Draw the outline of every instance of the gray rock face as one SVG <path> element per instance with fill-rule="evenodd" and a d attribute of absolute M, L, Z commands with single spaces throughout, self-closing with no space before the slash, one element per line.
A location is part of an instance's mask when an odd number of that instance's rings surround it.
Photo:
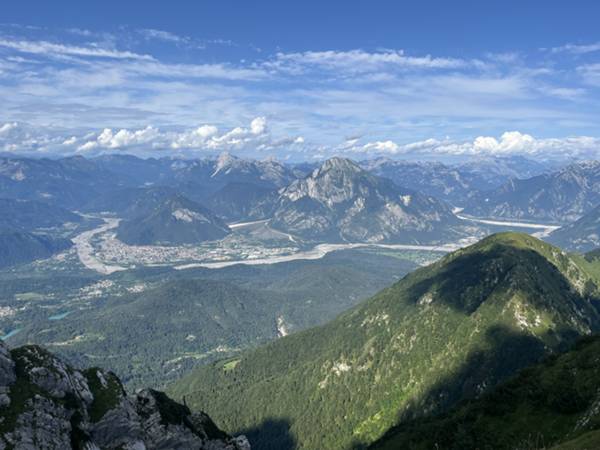
<path fill-rule="evenodd" d="M 483 192 L 473 197 L 465 212 L 476 216 L 528 220 L 541 220 L 559 223 L 566 223 L 573 222 L 589 212 L 600 203 L 600 161 L 589 161 L 573 164 L 555 172 L 521 180 L 515 179 L 494 190 L 487 192 Z"/>
<path fill-rule="evenodd" d="M 118 378 L 113 374 L 100 369 L 76 370 L 40 347 L 27 346 L 9 351 L 5 344 L 0 341 L 0 442 L 0 450 L 7 448 L 23 450 L 83 448 L 87 450 L 122 448 L 132 450 L 251 450 L 247 440 L 244 436 L 232 438 L 220 430 L 207 415 L 200 413 L 192 414 L 188 408 L 171 400 L 163 393 L 148 389 L 129 396 L 125 393 Z"/>
<path fill-rule="evenodd" d="M 461 226 L 448 205 L 428 196 L 398 186 L 389 180 L 372 175 L 350 160 L 342 158 L 331 158 L 305 178 L 294 182 L 279 192 L 279 201 L 271 224 L 276 228 L 310 239 L 335 239 L 354 242 L 395 242 L 402 243 L 435 242 L 456 234 L 453 228 Z"/>
<path fill-rule="evenodd" d="M 15 382 L 16 378 L 15 369 L 15 365 L 6 346 L 0 344 L 0 408 L 7 407 L 10 405 L 10 398 L 8 394 L 10 390 L 9 386 Z"/>

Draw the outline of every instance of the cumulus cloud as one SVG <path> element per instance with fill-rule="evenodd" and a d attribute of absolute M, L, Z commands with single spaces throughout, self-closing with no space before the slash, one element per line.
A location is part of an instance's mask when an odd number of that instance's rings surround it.
<path fill-rule="evenodd" d="M 39 153 L 47 153 L 54 149 L 59 149 L 65 139 L 55 133 L 40 127 L 33 127 L 29 125 L 17 122 L 8 122 L 3 124 L 0 123 L 0 151 L 22 153 L 32 152 Z"/>
<path fill-rule="evenodd" d="M 185 152 L 224 151 L 243 151 L 247 150 L 260 151 L 272 150 L 277 151 L 305 145 L 303 136 L 272 136 L 265 117 L 260 116 L 253 119 L 247 127 L 236 127 L 222 132 L 214 125 L 206 124 L 187 130 L 177 131 L 160 129 L 152 126 L 136 129 L 117 129 L 105 128 L 100 131 L 81 134 L 64 136 L 61 131 L 43 127 L 35 127 L 15 122 L 0 123 L 0 151 L 29 154 L 30 153 L 83 154 L 93 155 L 101 153 L 118 151 L 145 154 L 163 154 L 167 152 Z"/>
<path fill-rule="evenodd" d="M 563 158 L 567 155 L 571 157 L 594 158 L 600 157 L 600 138 L 584 136 L 578 136 L 562 138 L 553 138 L 537 139 L 530 135 L 516 131 L 506 131 L 498 138 L 491 136 L 479 136 L 471 141 L 455 141 L 448 139 L 440 140 L 432 138 L 421 141 L 400 145 L 392 141 L 379 141 L 364 143 L 356 142 L 350 147 L 346 147 L 347 151 L 354 153 L 361 153 L 377 155 L 432 156 L 498 156 L 521 155 Z"/>
<path fill-rule="evenodd" d="M 267 123 L 265 117 L 258 117 L 254 119 L 253 119 L 250 125 L 250 130 L 252 134 L 256 135 L 264 133 L 266 131 L 266 127 Z"/>
<path fill-rule="evenodd" d="M 459 140 L 430 138 L 418 141 L 401 144 L 390 139 L 367 141 L 360 137 L 349 138 L 339 145 L 325 145 L 307 142 L 303 136 L 272 136 L 267 121 L 264 117 L 256 117 L 245 127 L 236 127 L 223 131 L 211 124 L 206 124 L 187 130 L 177 131 L 160 129 L 152 126 L 136 129 L 117 129 L 106 128 L 96 132 L 64 136 L 60 131 L 14 122 L 0 123 L 0 151 L 28 154 L 58 154 L 65 155 L 77 153 L 93 156 L 105 152 L 124 152 L 143 155 L 159 155 L 172 154 L 196 156 L 205 152 L 229 151 L 234 152 L 252 151 L 257 152 L 273 151 L 285 157 L 295 150 L 310 157 L 338 154 L 378 156 L 429 157 L 461 156 L 466 157 L 525 155 L 531 157 L 556 158 L 600 158 L 600 138 L 585 136 L 574 136 L 562 138 L 537 138 L 529 134 L 516 131 L 506 131 L 498 137 L 481 135 L 471 140 Z"/>
<path fill-rule="evenodd" d="M 147 126 L 146 128 L 138 130 L 133 130 L 121 129 L 116 132 L 109 128 L 105 128 L 97 137 L 95 140 L 89 140 L 78 147 L 78 151 L 87 151 L 99 147 L 109 149 L 121 149 L 151 143 L 160 136 L 160 132 L 151 126 Z"/>
<path fill-rule="evenodd" d="M 236 127 L 229 131 L 221 134 L 215 126 L 209 125 L 204 125 L 194 130 L 172 134 L 169 138 L 170 142 L 169 146 L 174 149 L 191 148 L 200 148 L 230 150 L 236 148 L 242 148 L 253 145 L 257 148 L 271 139 L 268 131 L 266 117 L 256 117 L 251 122 L 249 127 Z"/>
<path fill-rule="evenodd" d="M 480 136 L 475 139 L 473 143 L 473 151 L 477 153 L 480 152 L 484 152 L 496 154 L 508 154 L 520 152 L 530 152 L 535 148 L 536 140 L 531 136 L 527 134 L 523 134 L 517 131 L 504 132 L 499 141 L 493 137 L 485 136 Z"/>
<path fill-rule="evenodd" d="M 362 148 L 365 152 L 376 151 L 374 152 L 389 153 L 398 153 L 399 146 L 394 142 L 390 140 L 385 141 L 378 141 L 370 143 L 365 144 Z"/>

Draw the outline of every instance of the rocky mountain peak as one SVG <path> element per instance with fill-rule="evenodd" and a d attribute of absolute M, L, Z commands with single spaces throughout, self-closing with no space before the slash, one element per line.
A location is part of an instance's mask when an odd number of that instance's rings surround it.
<path fill-rule="evenodd" d="M 336 172 L 343 172 L 348 174 L 365 172 L 360 166 L 353 161 L 349 159 L 340 157 L 334 157 L 327 160 L 318 168 L 313 172 L 313 177 L 315 178 L 329 172 L 335 171 Z"/>
<path fill-rule="evenodd" d="M 278 205 L 271 223 L 274 227 L 305 237 L 322 239 L 325 235 L 328 239 L 339 239 L 344 241 L 379 242 L 383 241 L 414 242 L 424 239 L 430 242 L 438 239 L 444 225 L 448 231 L 450 225 L 456 225 L 455 218 L 448 206 L 432 198 L 398 186 L 388 179 L 377 176 L 363 169 L 358 164 L 348 159 L 335 157 L 326 161 L 305 178 L 296 180 L 287 187 L 279 191 Z"/>
<path fill-rule="evenodd" d="M 191 413 L 187 406 L 176 403 L 163 393 L 149 389 L 144 389 L 131 396 L 126 394 L 119 379 L 113 373 L 94 368 L 83 371 L 76 370 L 39 346 L 27 346 L 10 350 L 0 341 L 0 448 L 36 448 L 59 449 L 81 448 L 90 450 L 101 448 L 132 448 L 140 449 L 159 448 L 207 450 L 250 450 L 250 445 L 245 437 L 232 438 L 218 428 L 205 413 Z"/>
<path fill-rule="evenodd" d="M 238 158 L 232 155 L 228 152 L 222 152 L 218 157 L 215 163 L 215 167 L 214 171 L 212 175 L 214 177 L 219 173 L 231 167 L 235 162 L 239 160 Z"/>

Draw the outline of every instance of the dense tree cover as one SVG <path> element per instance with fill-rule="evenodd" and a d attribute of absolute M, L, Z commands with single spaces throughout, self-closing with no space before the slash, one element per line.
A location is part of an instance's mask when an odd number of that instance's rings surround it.
<path fill-rule="evenodd" d="M 518 375 L 477 399 L 466 401 L 445 414 L 430 418 L 406 422 L 393 429 L 379 442 L 372 446 L 373 450 L 422 450 L 441 448 L 449 450 L 484 449 L 550 448 L 576 450 L 600 448 L 600 417 L 597 410 L 600 403 L 600 337 L 582 339 L 571 351 L 550 357 L 539 364 L 521 371 Z"/>
<path fill-rule="evenodd" d="M 558 249 L 527 235 L 504 233 L 489 237 L 475 245 L 458 251 L 425 268 L 419 269 L 327 325 L 295 334 L 229 360 L 199 368 L 170 388 L 175 399 L 185 396 L 191 406 L 204 409 L 229 431 L 253 430 L 253 449 L 293 448 L 280 446 L 280 442 L 293 442 L 298 449 L 335 449 L 364 446 L 376 440 L 398 422 L 446 410 L 462 399 L 476 396 L 552 351 L 567 348 L 577 337 L 600 329 L 596 284 L 585 269 Z"/>
<path fill-rule="evenodd" d="M 326 322 L 414 268 L 416 264 L 408 260 L 375 253 L 371 250 L 354 250 L 333 253 L 320 260 L 293 262 L 261 266 L 235 266 L 218 270 L 198 269 L 179 271 L 168 268 L 143 268 L 114 274 L 108 277 L 98 275 L 66 276 L 35 274 L 0 274 L 0 306 L 20 307 L 17 316 L 0 319 L 0 325 L 5 333 L 20 327 L 20 332 L 8 341 L 11 346 L 31 342 L 44 345 L 80 366 L 101 366 L 116 372 L 130 388 L 145 386 L 158 387 L 177 378 L 196 365 L 210 362 L 278 337 L 278 318 L 289 333 Z M 143 286 L 143 292 L 134 292 L 138 286 Z"/>
<path fill-rule="evenodd" d="M 0 268 L 11 266 L 16 264 L 29 262 L 38 259 L 46 258 L 58 252 L 69 248 L 72 244 L 68 239 L 56 238 L 46 235 L 40 235 L 14 229 L 0 229 Z"/>
<path fill-rule="evenodd" d="M 24 231 L 32 231 L 41 228 L 59 227 L 66 222 L 78 223 L 82 221 L 82 217 L 60 207 L 36 201 L 20 200 L 0 198 L 0 229 L 8 228 L 13 229 L 18 229 Z"/>

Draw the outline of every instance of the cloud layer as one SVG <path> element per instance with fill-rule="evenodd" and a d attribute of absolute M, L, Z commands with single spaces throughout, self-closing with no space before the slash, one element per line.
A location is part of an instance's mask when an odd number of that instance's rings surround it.
<path fill-rule="evenodd" d="M 574 154 L 594 154 L 600 105 L 599 43 L 570 44 L 526 53 L 519 49 L 501 54 L 488 53 L 475 57 L 411 53 L 400 49 L 330 49 L 294 51 L 256 49 L 226 40 L 200 40 L 163 30 L 149 29 L 94 32 L 87 30 L 35 30 L 25 27 L 0 27 L 0 98 L 4 99 L 0 115 L 0 149 L 13 152 L 99 153 L 105 151 L 182 152 L 231 150 L 259 155 L 268 152 L 305 158 L 336 152 L 371 155 L 433 155 L 522 154 L 541 156 L 548 152 L 570 151 Z"/>
<path fill-rule="evenodd" d="M 224 151 L 249 154 L 253 156 L 277 156 L 283 159 L 295 158 L 304 159 L 323 158 L 334 155 L 344 154 L 357 158 L 380 157 L 405 157 L 422 158 L 458 156 L 467 157 L 524 155 L 532 158 L 551 159 L 575 158 L 600 159 L 600 138 L 585 136 L 577 136 L 562 138 L 538 138 L 516 131 L 507 131 L 498 136 L 478 136 L 471 140 L 429 139 L 401 144 L 391 140 L 381 141 L 368 141 L 360 137 L 348 139 L 339 144 L 326 146 L 313 142 L 307 142 L 303 136 L 272 136 L 265 117 L 256 117 L 246 126 L 240 126 L 224 131 L 213 125 L 207 124 L 181 131 L 163 130 L 150 126 L 138 129 L 105 129 L 80 135 L 65 136 L 58 130 L 37 127 L 15 122 L 0 124 L 0 151 L 20 155 L 68 155 L 75 154 L 94 156 L 104 153 L 132 153 L 144 156 L 164 156 L 199 157 Z"/>
<path fill-rule="evenodd" d="M 130 152 L 142 155 L 175 156 L 186 156 L 191 157 L 214 152 L 272 151 L 276 152 L 293 151 L 304 144 L 304 137 L 298 136 L 272 137 L 265 117 L 255 117 L 246 127 L 240 126 L 223 132 L 213 125 L 205 124 L 194 128 L 177 131 L 173 130 L 162 130 L 152 126 L 136 129 L 114 129 L 108 128 L 95 132 L 65 136 L 63 131 L 47 127 L 41 128 L 22 123 L 12 122 L 0 124 L 0 151 L 23 155 L 40 154 L 53 154 L 60 155 L 79 154 L 92 156 L 109 152 Z"/>

